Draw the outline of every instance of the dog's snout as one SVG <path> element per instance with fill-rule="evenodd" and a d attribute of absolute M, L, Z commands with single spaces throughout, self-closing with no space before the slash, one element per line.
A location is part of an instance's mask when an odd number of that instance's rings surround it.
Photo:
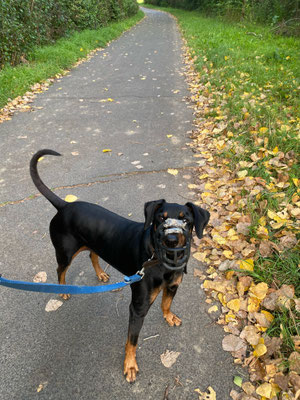
<path fill-rule="evenodd" d="M 175 247 L 177 246 L 179 241 L 178 236 L 177 234 L 169 234 L 165 237 L 164 241 L 168 248 L 169 247 Z"/>

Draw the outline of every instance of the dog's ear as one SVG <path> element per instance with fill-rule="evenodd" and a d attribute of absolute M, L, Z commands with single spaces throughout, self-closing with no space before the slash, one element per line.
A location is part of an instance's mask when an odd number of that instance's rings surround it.
<path fill-rule="evenodd" d="M 144 226 L 144 230 L 145 230 L 150 226 L 153 221 L 154 215 L 156 210 L 165 203 L 165 200 L 163 199 L 159 199 L 161 200 L 152 201 L 145 203 L 144 208 L 145 222 Z"/>
<path fill-rule="evenodd" d="M 210 213 L 207 211 L 201 208 L 190 202 L 185 204 L 187 205 L 186 206 L 190 208 L 194 216 L 194 224 L 196 233 L 198 238 L 201 239 L 203 236 L 203 231 L 206 226 L 208 223 L 210 217 Z"/>

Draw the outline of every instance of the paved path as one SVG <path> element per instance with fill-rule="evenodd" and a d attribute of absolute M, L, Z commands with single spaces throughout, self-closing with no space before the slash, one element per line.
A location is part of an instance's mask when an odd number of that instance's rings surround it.
<path fill-rule="evenodd" d="M 146 11 L 147 18 L 89 61 L 72 70 L 69 75 L 57 82 L 45 93 L 38 95 L 33 105 L 33 112 L 16 114 L 11 121 L 0 124 L 0 202 L 16 202 L 0 207 L 0 270 L 6 278 L 31 280 L 38 271 L 47 271 L 49 282 L 56 282 L 56 263 L 48 231 L 48 224 L 56 210 L 42 197 L 33 197 L 37 192 L 29 177 L 28 164 L 31 156 L 36 150 L 47 147 L 63 153 L 64 157 L 58 159 L 47 157 L 39 165 L 40 175 L 62 198 L 71 193 L 83 200 L 98 203 L 125 216 L 143 221 L 143 202 L 159 198 L 182 203 L 191 197 L 184 178 L 196 164 L 191 152 L 186 145 L 193 115 L 183 99 L 188 94 L 182 73 L 182 65 L 180 56 L 182 43 L 174 20 L 166 14 L 155 11 Z M 197 399 L 195 388 L 205 389 L 210 385 L 216 390 L 218 400 L 229 399 L 234 369 L 230 355 L 221 350 L 222 329 L 213 324 L 206 311 L 208 307 L 198 281 L 193 276 L 193 260 L 174 302 L 174 309 L 184 321 L 180 328 L 168 328 L 162 317 L 158 300 L 147 315 L 140 337 L 138 356 L 140 371 L 136 384 L 129 385 L 121 374 L 128 321 L 129 289 L 103 295 L 74 296 L 55 312 L 45 312 L 45 306 L 54 295 L 33 294 L 0 288 L 1 313 L 0 328 L 0 396 L 1 400 L 120 399 L 164 399 L 165 389 L 169 386 L 169 399 Z M 82 253 L 73 263 L 67 275 L 67 282 L 77 284 L 97 284 L 87 253 Z M 160 356 L 167 349 L 180 352 L 177 362 L 169 369 L 161 365 Z M 109 267 L 112 282 L 120 279 L 120 275 Z M 167 173 L 167 168 L 179 168 L 179 174 L 175 177 Z M 102 153 L 109 148 L 112 153 Z"/>

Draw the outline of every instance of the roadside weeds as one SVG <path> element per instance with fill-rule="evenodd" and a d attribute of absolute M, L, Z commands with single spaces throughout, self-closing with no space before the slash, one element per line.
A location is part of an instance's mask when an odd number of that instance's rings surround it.
<path fill-rule="evenodd" d="M 235 363 L 248 367 L 249 382 L 235 376 L 234 382 L 242 391 L 232 391 L 231 396 L 234 400 L 277 399 L 291 400 L 300 398 L 300 269 L 299 242 L 300 196 L 299 163 L 299 135 L 300 121 L 297 112 L 299 104 L 296 73 L 298 68 L 289 67 L 286 72 L 287 76 L 293 76 L 292 81 L 285 84 L 292 86 L 282 95 L 280 89 L 284 84 L 275 84 L 276 79 L 275 72 L 285 70 L 286 65 L 264 66 L 263 54 L 256 53 L 251 65 L 252 73 L 246 71 L 247 64 L 244 59 L 239 61 L 238 55 L 223 55 L 222 63 L 214 48 L 214 34 L 201 40 L 200 36 L 201 24 L 197 23 L 195 14 L 172 9 L 187 41 L 185 51 L 186 75 L 190 90 L 195 117 L 191 147 L 199 165 L 194 183 L 188 186 L 199 198 L 198 205 L 205 205 L 211 213 L 211 220 L 205 236 L 201 241 L 195 239 L 193 255 L 206 269 L 195 269 L 194 273 L 203 283 L 203 287 L 208 296 L 209 314 L 217 316 L 217 323 L 224 326 L 226 334 L 223 343 L 223 349 L 232 353 Z M 267 75 L 261 76 L 259 71 L 254 72 L 256 61 L 258 70 L 265 67 Z M 288 61 L 291 57 L 287 55 L 280 62 Z"/>

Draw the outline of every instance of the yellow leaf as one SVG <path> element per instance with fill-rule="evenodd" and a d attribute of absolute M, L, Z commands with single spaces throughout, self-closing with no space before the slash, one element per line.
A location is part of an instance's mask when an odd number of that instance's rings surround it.
<path fill-rule="evenodd" d="M 258 284 L 251 287 L 250 287 L 249 291 L 251 294 L 252 295 L 261 300 L 265 298 L 266 295 L 268 290 L 268 286 L 266 283 L 262 282 Z"/>
<path fill-rule="evenodd" d="M 265 216 L 261 217 L 258 221 L 259 225 L 264 226 L 266 225 L 267 221 Z"/>
<path fill-rule="evenodd" d="M 227 307 L 232 310 L 236 312 L 238 312 L 240 309 L 240 299 L 234 299 L 232 300 L 227 303 Z"/>
<path fill-rule="evenodd" d="M 241 170 L 243 171 L 239 171 L 237 174 L 238 178 L 242 179 L 246 177 L 248 173 L 248 171 L 246 170 Z"/>
<path fill-rule="evenodd" d="M 236 321 L 236 316 L 232 313 L 230 312 L 225 315 L 225 319 L 226 323 L 227 323 L 231 322 Z"/>
<path fill-rule="evenodd" d="M 226 306 L 226 304 L 224 300 L 224 295 L 222 293 L 218 293 L 218 296 L 217 296 L 219 300 L 224 307 Z"/>
<path fill-rule="evenodd" d="M 226 258 L 230 259 L 234 258 L 233 256 L 233 252 L 229 250 L 225 250 L 224 252 L 223 250 L 223 253 Z"/>
<path fill-rule="evenodd" d="M 105 153 L 113 151 L 110 149 L 103 149 L 102 152 Z"/>
<path fill-rule="evenodd" d="M 113 102 L 115 100 L 111 98 L 108 98 L 107 101 L 109 102 Z"/>
<path fill-rule="evenodd" d="M 77 200 L 77 197 L 74 195 L 68 195 L 65 197 L 65 201 L 68 202 L 73 202 Z"/>
<path fill-rule="evenodd" d="M 272 391 L 272 385 L 269 383 L 263 383 L 263 384 L 259 386 L 256 390 L 256 393 L 259 395 L 264 397 L 268 399 L 271 399 Z"/>
<path fill-rule="evenodd" d="M 205 392 L 201 392 L 199 389 L 195 389 L 195 393 L 196 391 L 199 395 L 199 400 L 216 400 L 216 393 L 213 388 L 209 386 L 207 390 L 208 390 L 209 393 Z"/>
<path fill-rule="evenodd" d="M 259 130 L 260 133 L 263 134 L 267 132 L 268 130 L 268 128 L 266 127 L 261 127 Z"/>
<path fill-rule="evenodd" d="M 272 219 L 276 220 L 277 214 L 271 210 L 269 210 L 268 209 L 267 214 L 270 219 Z"/>
<path fill-rule="evenodd" d="M 240 296 L 243 296 L 246 289 L 243 284 L 239 281 L 236 286 L 237 288 L 237 290 Z"/>
<path fill-rule="evenodd" d="M 263 226 L 259 226 L 256 232 L 258 237 L 262 239 L 269 239 L 269 233 L 267 228 Z"/>
<path fill-rule="evenodd" d="M 172 175 L 175 176 L 178 174 L 178 170 L 176 169 L 168 169 L 167 172 Z"/>
<path fill-rule="evenodd" d="M 269 312 L 265 310 L 262 310 L 261 313 L 263 313 L 266 317 L 266 319 L 270 322 L 272 322 L 274 320 L 274 316 Z"/>
<path fill-rule="evenodd" d="M 165 136 L 167 136 L 167 138 L 170 138 L 174 135 L 170 134 Z"/>
<path fill-rule="evenodd" d="M 43 160 L 45 158 L 43 156 L 39 158 L 38 161 L 39 162 Z"/>
<path fill-rule="evenodd" d="M 213 306 L 208 309 L 208 312 L 209 314 L 213 312 L 217 312 L 218 310 L 218 306 L 216 305 Z"/>
<path fill-rule="evenodd" d="M 203 284 L 203 286 L 205 289 L 209 289 L 214 290 L 221 293 L 225 294 L 227 290 L 226 285 L 225 283 L 218 282 L 214 282 L 209 280 L 205 280 Z"/>
<path fill-rule="evenodd" d="M 254 260 L 252 259 L 248 259 L 244 260 L 240 260 L 239 262 L 239 265 L 240 269 L 251 271 L 255 270 L 254 269 Z"/>
<path fill-rule="evenodd" d="M 253 349 L 255 349 L 253 353 L 254 356 L 258 358 L 265 354 L 266 354 L 267 350 L 267 348 L 264 343 L 260 343 Z"/>
<path fill-rule="evenodd" d="M 203 252 L 195 252 L 194 254 L 193 252 L 193 257 L 199 261 L 201 262 L 205 262 L 206 258 L 206 254 L 205 252 L 201 253 Z"/>
<path fill-rule="evenodd" d="M 296 178 L 294 178 L 292 179 L 295 186 L 298 187 L 299 187 L 300 180 Z"/>
<path fill-rule="evenodd" d="M 226 272 L 225 276 L 226 280 L 230 280 L 232 278 L 235 273 L 235 271 L 226 271 Z"/>
<path fill-rule="evenodd" d="M 228 243 L 227 242 L 226 239 L 222 237 L 222 236 L 218 234 L 214 234 L 213 236 L 212 234 L 213 241 L 221 245 L 224 244 Z"/>
<path fill-rule="evenodd" d="M 247 308 L 248 312 L 255 312 L 259 310 L 260 306 L 260 299 L 259 299 L 255 297 L 249 297 L 248 301 L 248 305 Z"/>

